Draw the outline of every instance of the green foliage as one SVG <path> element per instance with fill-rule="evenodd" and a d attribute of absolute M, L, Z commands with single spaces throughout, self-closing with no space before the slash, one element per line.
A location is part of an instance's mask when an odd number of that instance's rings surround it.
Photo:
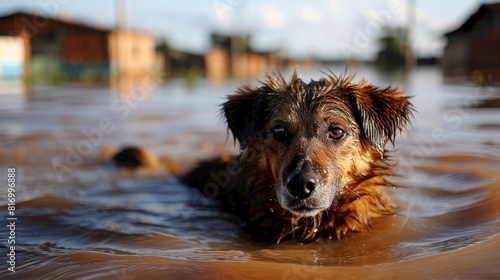
<path fill-rule="evenodd" d="M 48 81 L 52 84 L 58 85 L 59 84 L 64 83 L 68 81 L 68 76 L 65 72 L 60 69 L 51 69 L 48 74 Z"/>
<path fill-rule="evenodd" d="M 89 67 L 81 72 L 79 76 L 79 78 L 80 82 L 85 83 L 91 83 L 96 82 L 98 78 L 98 74 L 96 70 Z"/>
<path fill-rule="evenodd" d="M 380 45 L 380 49 L 375 62 L 378 67 L 385 70 L 394 70 L 399 69 L 405 67 L 406 57 L 406 52 L 409 51 L 409 48 L 405 41 L 406 37 L 406 30 L 399 28 L 394 29 L 386 28 L 383 36 L 378 40 Z"/>
<path fill-rule="evenodd" d="M 193 66 L 183 73 L 183 77 L 185 85 L 188 89 L 193 89 L 196 85 L 197 81 L 203 76 L 203 70 L 196 66 Z"/>
<path fill-rule="evenodd" d="M 164 39 L 157 45 L 156 50 L 161 52 L 165 54 L 169 54 L 170 53 L 172 49 L 167 41 L 167 40 Z"/>

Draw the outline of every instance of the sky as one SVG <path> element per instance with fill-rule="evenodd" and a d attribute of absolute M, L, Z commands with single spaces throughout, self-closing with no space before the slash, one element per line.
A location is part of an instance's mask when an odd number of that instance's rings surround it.
<path fill-rule="evenodd" d="M 176 49 L 201 54 L 209 48 L 211 32 L 251 34 L 250 46 L 258 51 L 282 50 L 288 57 L 303 58 L 312 56 L 328 59 L 346 59 L 350 58 L 371 59 L 375 57 L 377 50 L 377 40 L 383 32 L 383 26 L 400 27 L 408 24 L 408 2 L 415 2 L 415 23 L 411 38 L 414 51 L 420 56 L 439 56 L 446 43 L 443 34 L 460 26 L 481 4 L 494 1 L 466 0 L 318 0 L 301 1 L 279 0 L 110 0 L 18 0 L 0 2 L 0 15 L 21 11 L 35 12 L 52 17 L 59 17 L 75 20 L 94 26 L 113 28 L 117 26 L 117 7 L 119 1 L 125 1 L 128 13 L 128 23 L 131 29 L 148 32 L 159 38 L 164 38 Z"/>

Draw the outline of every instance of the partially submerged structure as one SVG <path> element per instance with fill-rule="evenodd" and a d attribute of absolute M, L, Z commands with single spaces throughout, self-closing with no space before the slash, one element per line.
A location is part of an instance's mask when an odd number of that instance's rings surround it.
<path fill-rule="evenodd" d="M 483 5 L 473 14 L 457 29 L 445 34 L 448 43 L 444 50 L 442 61 L 442 65 L 445 75 L 451 77 L 462 77 L 469 78 L 477 76 L 497 81 L 500 81 L 500 3 Z"/>

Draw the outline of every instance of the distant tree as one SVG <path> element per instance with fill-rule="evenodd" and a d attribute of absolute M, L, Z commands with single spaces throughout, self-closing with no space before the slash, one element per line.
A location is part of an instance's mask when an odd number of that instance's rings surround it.
<path fill-rule="evenodd" d="M 246 34 L 225 35 L 218 33 L 211 33 L 211 40 L 212 46 L 216 46 L 226 48 L 228 51 L 234 48 L 238 51 L 246 51 L 251 50 L 249 43 L 250 39 L 250 35 Z"/>
<path fill-rule="evenodd" d="M 171 48 L 167 40 L 166 39 L 162 39 L 160 43 L 157 45 L 156 49 L 159 51 L 163 52 L 165 54 L 169 54 L 171 50 Z"/>
<path fill-rule="evenodd" d="M 211 36 L 211 42 L 213 46 L 223 47 L 227 49 L 230 49 L 231 47 L 231 38 L 230 36 L 217 33 L 212 33 Z"/>
<path fill-rule="evenodd" d="M 383 36 L 378 39 L 380 46 L 375 62 L 378 67 L 385 70 L 395 70 L 401 68 L 405 66 L 406 56 L 406 52 L 409 48 L 405 41 L 406 30 L 401 28 L 386 28 Z"/>

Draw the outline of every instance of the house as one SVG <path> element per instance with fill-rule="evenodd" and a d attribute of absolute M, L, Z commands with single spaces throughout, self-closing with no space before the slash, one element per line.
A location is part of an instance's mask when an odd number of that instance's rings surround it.
<path fill-rule="evenodd" d="M 205 58 L 205 73 L 206 79 L 210 82 L 214 84 L 219 84 L 228 77 L 230 70 L 230 58 L 229 53 L 226 48 L 220 47 L 212 47 L 205 55 L 204 60 Z"/>
<path fill-rule="evenodd" d="M 445 34 L 448 43 L 444 50 L 442 61 L 443 70 L 445 75 L 449 77 L 477 78 L 478 76 L 496 81 L 500 80 L 500 2 L 493 4 L 484 4 L 473 14 L 457 29 Z"/>
<path fill-rule="evenodd" d="M 9 36 L 0 36 L 0 80 L 19 80 L 22 78 L 23 68 L 23 63 L 24 51 L 23 40 L 20 38 Z"/>
<path fill-rule="evenodd" d="M 210 82 L 219 83 L 225 78 L 230 77 L 237 79 L 251 79 L 265 74 L 267 70 L 275 68 L 283 64 L 283 59 L 279 51 L 267 52 L 258 52 L 252 49 L 249 43 L 250 39 L 248 35 L 244 34 L 236 35 L 226 35 L 214 33 L 211 38 L 212 40 L 212 46 L 209 51 L 205 54 L 205 61 L 206 77 Z"/>
<path fill-rule="evenodd" d="M 0 17 L 0 36 L 5 39 L 10 37 L 11 44 L 15 44 L 18 48 L 17 52 L 22 54 L 22 63 L 16 62 L 22 65 L 22 79 L 36 83 L 75 81 L 92 82 L 107 81 L 111 75 L 120 75 L 124 73 L 138 75 L 145 73 L 154 66 L 155 42 L 153 37 L 144 33 L 120 30 L 112 30 L 88 25 L 63 19 L 49 17 L 27 13 L 20 12 Z M 20 43 L 12 43 L 16 41 Z"/>

